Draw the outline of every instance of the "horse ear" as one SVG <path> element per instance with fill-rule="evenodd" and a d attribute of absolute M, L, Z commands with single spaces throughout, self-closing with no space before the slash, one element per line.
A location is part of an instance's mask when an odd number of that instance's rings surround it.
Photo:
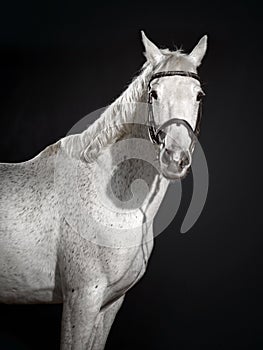
<path fill-rule="evenodd" d="M 155 64 L 159 62 L 163 56 L 159 48 L 153 43 L 148 39 L 143 31 L 141 31 L 142 39 L 145 48 L 145 52 L 144 54 L 147 60 L 149 61 L 153 64 Z"/>
<path fill-rule="evenodd" d="M 197 44 L 189 55 L 192 60 L 196 66 L 197 67 L 200 65 L 203 58 L 206 52 L 207 48 L 207 35 L 204 35 Z"/>

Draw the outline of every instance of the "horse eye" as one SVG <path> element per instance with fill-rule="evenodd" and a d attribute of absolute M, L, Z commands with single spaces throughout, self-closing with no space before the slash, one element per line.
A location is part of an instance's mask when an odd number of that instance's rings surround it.
<path fill-rule="evenodd" d="M 196 99 L 198 102 L 202 100 L 202 99 L 205 95 L 206 94 L 202 91 L 199 91 L 197 95 Z"/>
<path fill-rule="evenodd" d="M 154 90 L 152 90 L 151 93 L 152 99 L 153 97 L 156 101 L 158 97 L 158 96 L 156 91 Z"/>

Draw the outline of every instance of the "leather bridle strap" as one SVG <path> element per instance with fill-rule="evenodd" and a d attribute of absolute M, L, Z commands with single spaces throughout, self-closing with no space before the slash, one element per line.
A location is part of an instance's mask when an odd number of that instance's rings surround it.
<path fill-rule="evenodd" d="M 184 71 L 179 71 L 180 70 L 176 71 L 164 71 L 158 72 L 152 75 L 148 83 L 148 90 L 150 87 L 150 83 L 151 85 L 152 80 L 163 77 L 173 76 L 177 75 L 178 76 L 190 77 L 195 79 L 199 81 L 200 83 L 200 77 L 196 73 Z"/>

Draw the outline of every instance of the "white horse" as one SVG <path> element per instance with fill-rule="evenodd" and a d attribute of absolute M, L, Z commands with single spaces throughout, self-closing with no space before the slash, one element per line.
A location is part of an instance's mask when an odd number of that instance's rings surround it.
<path fill-rule="evenodd" d="M 197 68 L 205 55 L 208 37 L 203 37 L 189 55 L 156 47 L 142 32 L 146 61 L 141 72 L 118 99 L 108 107 L 94 123 L 80 134 L 68 136 L 51 145 L 31 160 L 21 163 L 0 165 L 1 188 L 0 213 L 0 300 L 5 303 L 63 303 L 61 349 L 103 350 L 110 328 L 127 292 L 143 275 L 153 246 L 152 221 L 166 192 L 169 181 L 184 177 L 191 164 L 194 132 L 197 128 L 199 104 L 203 94 L 197 73 Z M 144 157 L 149 143 L 158 157 L 158 171 Z M 131 184 L 137 179 L 142 179 L 147 183 L 149 190 L 146 194 L 145 189 L 139 186 L 131 201 Z M 120 149 L 131 154 L 126 161 L 122 161 Z M 147 106 L 147 113 L 137 113 L 140 103 Z M 122 148 L 115 147 L 122 143 Z"/>

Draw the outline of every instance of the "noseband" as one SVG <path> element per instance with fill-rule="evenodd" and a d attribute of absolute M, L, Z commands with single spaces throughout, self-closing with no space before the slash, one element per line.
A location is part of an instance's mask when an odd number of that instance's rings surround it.
<path fill-rule="evenodd" d="M 181 76 L 193 78 L 200 82 L 200 78 L 196 73 L 184 71 L 163 71 L 165 72 L 160 72 L 153 74 L 149 81 L 148 86 L 148 125 L 149 123 L 148 130 L 150 139 L 153 144 L 162 145 L 165 143 L 161 138 L 161 132 L 167 127 L 173 124 L 179 125 L 184 125 L 187 129 L 190 137 L 193 141 L 198 136 L 200 129 L 200 124 L 202 112 L 202 100 L 200 100 L 196 125 L 194 130 L 186 120 L 182 119 L 174 118 L 170 119 L 162 124 L 161 126 L 157 127 L 154 118 L 152 102 L 153 98 L 151 94 L 151 82 L 155 79 L 164 77 L 175 76 Z"/>

